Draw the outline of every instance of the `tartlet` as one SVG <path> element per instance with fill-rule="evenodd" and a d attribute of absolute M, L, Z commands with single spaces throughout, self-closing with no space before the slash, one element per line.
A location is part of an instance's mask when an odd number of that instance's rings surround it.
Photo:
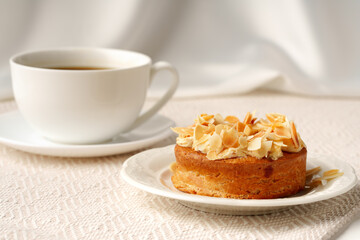
<path fill-rule="evenodd" d="M 229 116 L 225 118 L 218 114 L 214 115 L 202 114 L 197 117 L 194 124 L 186 128 L 177 127 L 172 130 L 179 134 L 175 148 L 176 162 L 171 165 L 173 185 L 181 191 L 194 194 L 216 197 L 247 199 L 269 199 L 290 196 L 304 189 L 306 178 L 306 158 L 307 152 L 306 147 L 297 131 L 294 123 L 281 114 L 274 113 L 266 114 L 266 119 L 257 120 L 252 113 L 248 113 L 243 121 L 234 116 Z"/>

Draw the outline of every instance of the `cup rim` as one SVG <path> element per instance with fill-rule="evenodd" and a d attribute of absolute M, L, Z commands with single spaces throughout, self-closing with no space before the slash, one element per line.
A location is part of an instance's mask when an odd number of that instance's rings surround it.
<path fill-rule="evenodd" d="M 57 48 L 53 48 L 34 50 L 24 51 L 16 54 L 11 57 L 9 61 L 11 65 L 17 65 L 25 68 L 42 71 L 61 72 L 73 72 L 71 73 L 78 72 L 109 72 L 123 70 L 133 69 L 140 68 L 147 65 L 150 65 L 152 61 L 150 57 L 142 53 L 134 51 L 121 49 L 110 48 L 88 47 L 61 47 Z M 17 61 L 20 57 L 33 54 L 51 52 L 58 52 L 61 51 L 95 51 L 110 52 L 110 51 L 114 52 L 131 54 L 136 55 L 145 59 L 144 63 L 138 64 L 134 64 L 133 66 L 129 66 L 120 68 L 99 69 L 83 70 L 74 70 L 58 69 L 41 67 L 28 65 Z"/>

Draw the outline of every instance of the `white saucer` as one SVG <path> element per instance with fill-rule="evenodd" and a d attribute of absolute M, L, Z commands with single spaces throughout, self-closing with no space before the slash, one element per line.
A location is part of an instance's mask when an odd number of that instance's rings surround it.
<path fill-rule="evenodd" d="M 37 134 L 27 123 L 22 116 L 19 111 L 14 111 L 0 115 L 0 143 L 14 148 L 20 150 L 32 153 L 44 155 L 67 157 L 91 157 L 113 155 L 128 152 L 147 147 L 171 135 L 172 133 L 170 127 L 174 126 L 174 122 L 168 118 L 157 114 L 142 125 L 128 133 L 117 136 L 112 141 L 99 144 L 83 145 L 71 145 L 55 143 L 48 140 Z"/>
<path fill-rule="evenodd" d="M 237 215 L 253 215 L 270 213 L 281 209 L 285 209 L 291 206 L 311 203 L 331 198 L 345 193 L 354 187 L 357 182 L 357 178 L 352 167 L 347 163 L 328 156 L 312 156 L 308 157 L 307 164 L 308 169 L 319 166 L 325 171 L 332 169 L 340 169 L 344 175 L 330 182 L 324 186 L 318 187 L 308 192 L 301 192 L 291 197 L 274 199 L 253 199 L 245 200 L 237 199 L 219 198 L 195 195 L 184 193 L 174 188 L 170 179 L 172 174 L 169 169 L 169 165 L 175 161 L 174 150 L 174 145 L 153 149 L 142 152 L 126 160 L 121 171 L 121 174 L 125 181 L 134 186 L 145 191 L 158 195 L 178 200 L 182 204 L 192 208 L 208 212 Z"/>

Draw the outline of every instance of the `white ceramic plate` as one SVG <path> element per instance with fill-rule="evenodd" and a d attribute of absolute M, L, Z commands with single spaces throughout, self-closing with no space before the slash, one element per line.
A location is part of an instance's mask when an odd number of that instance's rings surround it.
<path fill-rule="evenodd" d="M 22 116 L 19 111 L 14 111 L 0 115 L 0 143 L 14 148 L 20 150 L 32 153 L 44 155 L 67 157 L 92 157 L 118 154 L 128 152 L 147 147 L 171 135 L 172 133 L 170 127 L 174 126 L 174 122 L 166 117 L 157 114 L 142 125 L 128 133 L 119 135 L 108 142 L 98 144 L 84 145 L 76 145 L 60 144 L 49 141 L 36 133 L 27 123 Z"/>
<path fill-rule="evenodd" d="M 121 173 L 122 177 L 130 184 L 138 188 L 154 194 L 178 200 L 184 205 L 203 211 L 225 214 L 242 215 L 249 215 L 270 213 L 281 209 L 285 209 L 291 206 L 311 203 L 331 198 L 342 194 L 348 191 L 355 186 L 357 182 L 357 178 L 353 169 L 350 165 L 342 161 L 337 160 L 333 157 L 315 156 L 308 157 L 307 164 L 308 169 L 319 166 L 325 171 L 332 169 L 340 169 L 344 175 L 330 182 L 324 186 L 318 187 L 308 192 L 302 192 L 289 198 L 269 199 L 252 199 L 246 200 L 210 197 L 189 194 L 179 191 L 173 187 L 170 177 L 171 173 L 168 166 L 175 161 L 174 150 L 174 145 L 166 147 L 148 150 L 135 155 L 127 160 L 124 164 Z"/>

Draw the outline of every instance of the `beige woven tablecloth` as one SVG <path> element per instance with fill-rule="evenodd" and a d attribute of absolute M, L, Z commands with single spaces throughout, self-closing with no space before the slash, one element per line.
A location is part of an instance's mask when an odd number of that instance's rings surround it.
<path fill-rule="evenodd" d="M 261 216 L 234 216 L 205 213 L 180 205 L 177 201 L 153 195 L 137 189 L 124 182 L 120 176 L 120 170 L 124 161 L 137 152 L 108 157 L 94 158 L 59 158 L 29 154 L 0 145 L 0 239 L 144 239 L 322 239 L 329 239 L 343 230 L 360 211 L 360 187 L 356 187 L 348 193 L 330 200 L 294 207 L 287 211 Z M 320 153 L 331 154 L 352 164 L 360 177 L 360 99 L 299 97 L 266 92 L 258 92 L 247 95 L 219 98 L 207 98 L 183 100 L 172 100 L 161 110 L 162 114 L 172 119 L 180 126 L 189 125 L 198 113 L 218 113 L 236 115 L 243 117 L 246 112 L 256 109 L 259 115 L 269 112 L 280 112 L 295 120 L 302 137 L 307 144 L 309 153 Z M 0 114 L 17 108 L 13 101 L 0 102 Z M 170 137 L 152 147 L 164 146 L 174 143 L 174 137 Z"/>

